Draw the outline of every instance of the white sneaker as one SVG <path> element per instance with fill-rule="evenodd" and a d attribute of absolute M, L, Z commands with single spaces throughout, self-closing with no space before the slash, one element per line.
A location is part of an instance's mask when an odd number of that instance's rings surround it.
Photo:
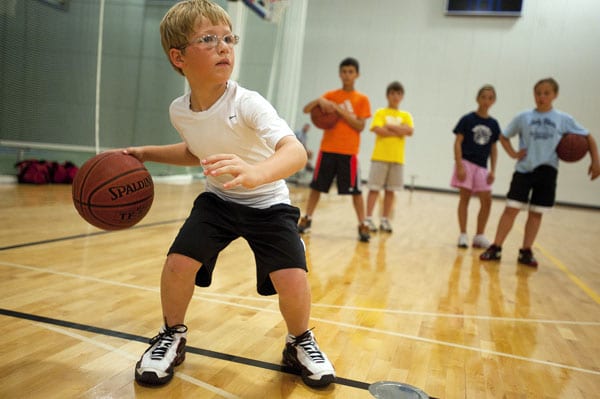
<path fill-rule="evenodd" d="M 185 350 L 187 327 L 184 325 L 177 325 L 172 327 L 163 326 L 157 335 L 150 340 L 150 346 L 144 353 L 136 365 L 135 372 L 135 379 L 138 383 L 148 385 L 162 385 L 167 383 L 173 378 L 174 372 L 174 367 L 182 363 L 185 358 Z"/>
<path fill-rule="evenodd" d="M 479 234 L 474 236 L 473 240 L 472 245 L 475 248 L 488 248 L 491 244 L 487 238 L 483 235 Z"/>
<path fill-rule="evenodd" d="M 366 218 L 363 223 L 364 224 L 367 226 L 368 226 L 370 232 L 376 232 L 378 231 L 377 228 L 373 222 L 370 218 Z"/>
<path fill-rule="evenodd" d="M 301 374 L 302 379 L 307 386 L 314 387 L 324 387 L 332 383 L 335 379 L 335 374 L 334 367 L 323 352 L 319 348 L 311 330 L 308 330 L 297 338 L 289 334 L 286 338 L 286 344 L 283 353 L 283 364 L 290 367 Z"/>
<path fill-rule="evenodd" d="M 380 224 L 380 231 L 382 231 L 388 233 L 392 233 L 393 230 L 390 223 L 388 219 L 382 218 Z"/>
<path fill-rule="evenodd" d="M 467 234 L 463 233 L 461 233 L 459 237 L 457 246 L 460 248 L 468 248 L 468 239 Z"/>

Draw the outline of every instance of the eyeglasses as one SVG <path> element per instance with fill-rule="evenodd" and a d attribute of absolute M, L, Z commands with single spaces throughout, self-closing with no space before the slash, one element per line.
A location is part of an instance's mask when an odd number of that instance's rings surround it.
<path fill-rule="evenodd" d="M 223 41 L 227 46 L 231 48 L 239 43 L 239 39 L 240 39 L 238 35 L 230 34 L 220 37 L 216 35 L 207 34 L 192 40 L 186 44 L 177 48 L 180 50 L 182 50 L 191 45 L 196 44 L 203 48 L 208 50 L 216 48 Z"/>

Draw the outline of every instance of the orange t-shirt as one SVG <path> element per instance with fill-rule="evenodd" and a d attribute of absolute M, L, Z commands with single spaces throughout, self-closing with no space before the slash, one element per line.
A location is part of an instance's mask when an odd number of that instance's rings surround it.
<path fill-rule="evenodd" d="M 360 133 L 354 129 L 341 117 L 333 128 L 324 131 L 321 143 L 320 151 L 327 152 L 350 155 L 355 155 L 359 153 L 360 137 Z M 339 105 L 357 117 L 365 120 L 371 116 L 370 102 L 367 96 L 357 91 L 353 91 L 349 92 L 339 88 L 338 90 L 330 91 L 324 94 L 323 97 Z"/>

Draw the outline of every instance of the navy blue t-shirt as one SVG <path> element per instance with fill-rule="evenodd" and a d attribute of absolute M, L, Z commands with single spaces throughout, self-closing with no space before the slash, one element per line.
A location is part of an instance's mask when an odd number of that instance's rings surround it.
<path fill-rule="evenodd" d="M 483 118 L 476 114 L 476 112 L 472 112 L 463 116 L 453 130 L 454 134 L 461 134 L 465 137 L 462 142 L 462 158 L 466 160 L 482 167 L 487 168 L 487 162 L 491 149 L 491 145 L 499 139 L 500 132 L 500 128 L 497 120 L 491 117 Z"/>

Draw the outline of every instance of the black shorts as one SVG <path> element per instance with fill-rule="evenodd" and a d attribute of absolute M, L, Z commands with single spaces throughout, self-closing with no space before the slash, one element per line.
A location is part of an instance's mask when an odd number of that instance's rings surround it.
<path fill-rule="evenodd" d="M 187 256 L 203 263 L 195 278 L 196 285 L 206 287 L 211 284 L 212 276 L 219 253 L 230 243 L 241 236 L 246 240 L 254 253 L 256 268 L 257 292 L 262 295 L 272 295 L 276 292 L 269 277 L 270 273 L 280 269 L 293 268 L 307 269 L 304 245 L 297 231 L 297 225 L 300 213 L 298 208 L 285 204 L 277 204 L 265 209 L 258 209 L 223 200 L 212 193 L 204 192 L 197 197 L 192 210 L 175 239 L 168 253 L 175 253 Z"/>
<path fill-rule="evenodd" d="M 319 152 L 314 171 L 313 178 L 310 184 L 310 188 L 324 193 L 328 193 L 334 178 L 336 178 L 338 194 L 347 194 L 356 195 L 361 194 L 360 185 L 361 180 L 358 165 L 358 159 L 356 155 L 351 155 L 323 152 Z"/>
<path fill-rule="evenodd" d="M 507 197 L 509 199 L 524 204 L 530 203 L 532 205 L 549 208 L 554 205 L 555 200 L 557 177 L 558 171 L 554 167 L 547 165 L 541 165 L 529 173 L 514 172 Z"/>

